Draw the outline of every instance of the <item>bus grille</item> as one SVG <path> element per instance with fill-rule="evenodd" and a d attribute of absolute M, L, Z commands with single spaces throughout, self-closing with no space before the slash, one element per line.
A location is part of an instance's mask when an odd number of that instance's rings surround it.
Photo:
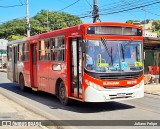
<path fill-rule="evenodd" d="M 122 88 L 120 89 L 124 88 L 122 89 L 131 88 L 131 86 L 130 86 L 107 86 L 103 88 L 108 89 L 119 89 Z"/>
<path fill-rule="evenodd" d="M 106 80 L 104 79 L 109 80 L 122 80 L 135 79 L 141 76 L 139 75 L 141 74 L 134 74 L 132 75 L 121 75 L 117 76 L 113 75 L 100 75 L 99 78 L 103 80 Z"/>
<path fill-rule="evenodd" d="M 113 95 L 109 95 L 110 97 L 110 99 L 116 99 L 127 98 L 131 98 L 133 93 L 128 93 L 123 96 Z"/>
<path fill-rule="evenodd" d="M 85 73 L 86 73 L 90 76 L 98 79 L 105 80 L 127 80 L 136 79 L 143 75 L 143 71 L 132 72 L 128 72 L 116 73 L 98 73 L 90 72 L 86 70 L 85 69 Z"/>

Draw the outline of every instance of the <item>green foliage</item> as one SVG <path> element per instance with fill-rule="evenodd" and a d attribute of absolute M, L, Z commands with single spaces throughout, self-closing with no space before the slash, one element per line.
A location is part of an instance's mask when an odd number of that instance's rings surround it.
<path fill-rule="evenodd" d="M 19 35 L 24 36 L 25 30 L 25 25 L 24 27 L 25 21 L 23 20 L 17 19 L 13 19 L 15 20 L 9 21 L 1 25 L 0 26 L 1 31 L 0 34 L 0 38 L 11 39 L 10 37 L 12 37 L 12 35 Z"/>
<path fill-rule="evenodd" d="M 155 31 L 160 31 L 160 20 L 155 20 L 153 23 L 153 24 Z"/>
<path fill-rule="evenodd" d="M 148 24 L 150 20 L 151 19 L 146 19 L 148 20 L 144 20 L 140 23 L 143 24 Z"/>
<path fill-rule="evenodd" d="M 159 38 L 160 36 L 160 20 L 155 20 L 153 23 L 152 31 L 157 33 Z"/>
<path fill-rule="evenodd" d="M 141 22 L 139 20 L 135 20 L 134 22 Z"/>
<path fill-rule="evenodd" d="M 133 20 L 127 20 L 126 23 L 132 24 L 133 22 Z"/>
<path fill-rule="evenodd" d="M 158 34 L 159 37 L 160 35 L 160 20 L 154 20 L 153 24 L 152 25 L 152 29 L 151 27 L 152 31 L 153 32 L 154 32 Z M 126 23 L 132 24 L 134 22 L 140 22 L 137 20 L 127 20 Z M 151 19 L 147 19 L 147 20 L 142 21 L 139 23 L 144 24 L 148 24 L 150 20 Z"/>
<path fill-rule="evenodd" d="M 8 37 L 8 40 L 15 40 L 23 38 L 23 36 L 19 35 L 12 35 Z"/>
<path fill-rule="evenodd" d="M 74 16 L 63 12 L 58 12 L 43 10 L 42 10 L 33 17 L 31 19 L 30 17 L 31 35 L 34 35 L 46 32 L 63 28 L 80 24 L 82 24 L 82 22 L 79 17 Z M 16 19 L 9 21 L 0 25 L 0 38 L 4 38 L 9 40 L 13 40 L 18 39 L 24 37 L 26 37 L 26 20 L 24 19 Z"/>
<path fill-rule="evenodd" d="M 133 22 L 140 22 L 137 20 L 127 20 L 126 23 L 133 24 Z"/>

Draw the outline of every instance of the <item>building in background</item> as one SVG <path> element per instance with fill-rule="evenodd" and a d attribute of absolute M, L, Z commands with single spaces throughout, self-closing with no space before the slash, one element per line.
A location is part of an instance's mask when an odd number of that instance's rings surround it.
<path fill-rule="evenodd" d="M 134 25 L 137 25 L 142 27 L 143 29 L 144 45 L 144 73 L 147 74 L 151 74 L 155 76 L 156 80 L 158 80 L 159 78 L 159 82 L 160 84 L 160 37 L 158 37 L 158 33 L 152 32 L 154 27 L 153 22 L 154 24 L 154 20 L 150 20 L 147 24 L 141 24 L 141 23 L 137 21 L 138 22 L 133 22 Z"/>
<path fill-rule="evenodd" d="M 144 31 L 143 34 L 144 37 L 152 37 L 157 38 L 158 36 L 158 34 L 154 32 L 152 32 L 153 26 L 153 24 L 154 20 L 150 20 L 147 24 L 141 24 L 142 27 Z"/>
<path fill-rule="evenodd" d="M 141 24 L 141 22 L 137 21 L 132 23 L 135 25 L 140 26 L 142 27 L 144 31 L 143 32 L 143 36 L 146 37 L 157 38 L 158 36 L 158 34 L 154 32 L 151 32 L 154 30 L 152 30 L 154 26 L 153 24 L 154 20 L 150 20 L 149 22 L 145 24 Z"/>
<path fill-rule="evenodd" d="M 2 39 L 0 39 L 0 69 L 2 69 L 6 68 L 7 58 L 7 46 L 8 40 Z"/>

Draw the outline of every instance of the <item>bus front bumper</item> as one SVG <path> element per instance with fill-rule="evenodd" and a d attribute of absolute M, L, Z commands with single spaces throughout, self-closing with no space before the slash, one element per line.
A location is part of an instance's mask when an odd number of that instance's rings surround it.
<path fill-rule="evenodd" d="M 85 102 L 102 102 L 117 101 L 126 100 L 140 98 L 144 97 L 144 83 L 138 88 L 136 88 L 136 86 L 131 87 L 127 88 L 107 89 L 101 91 L 97 90 L 90 86 L 87 87 L 85 91 Z"/>

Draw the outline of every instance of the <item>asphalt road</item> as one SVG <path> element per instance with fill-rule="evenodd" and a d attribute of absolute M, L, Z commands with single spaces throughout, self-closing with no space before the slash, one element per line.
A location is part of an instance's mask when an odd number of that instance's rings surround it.
<path fill-rule="evenodd" d="M 140 99 L 124 101 L 119 102 L 97 103 L 86 103 L 76 102 L 71 106 L 63 106 L 55 96 L 42 92 L 36 92 L 29 90 L 25 92 L 20 91 L 19 87 L 20 86 L 15 83 L 10 82 L 7 78 L 5 73 L 0 72 L 0 90 L 1 92 L 5 92 L 10 95 L 14 96 L 14 97 L 26 102 L 40 110 L 47 113 L 54 118 L 58 120 L 160 120 L 160 96 L 150 95 L 145 95 L 145 97 Z M 159 127 L 149 127 L 151 126 L 143 127 L 133 127 L 135 126 L 124 127 L 120 126 L 122 127 L 113 127 L 119 129 L 119 128 L 123 129 L 125 128 L 132 129 L 137 129 L 137 128 L 141 129 L 145 128 L 150 129 L 150 128 L 155 129 Z M 103 127 L 105 126 L 96 127 L 90 126 L 86 127 L 82 126 L 79 126 L 75 128 L 77 128 L 81 129 L 82 128 L 89 129 L 112 128 L 110 127 Z"/>

